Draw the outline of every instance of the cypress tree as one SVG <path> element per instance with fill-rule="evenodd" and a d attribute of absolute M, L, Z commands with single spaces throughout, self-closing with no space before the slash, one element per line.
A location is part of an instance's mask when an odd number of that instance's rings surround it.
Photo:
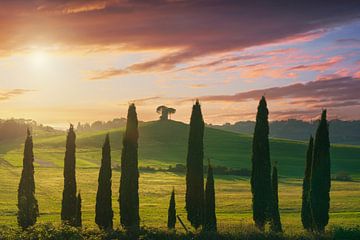
<path fill-rule="evenodd" d="M 112 195 L 111 184 L 112 184 L 111 155 L 110 142 L 109 138 L 109 134 L 107 134 L 102 148 L 102 154 L 101 165 L 99 173 L 98 182 L 98 187 L 96 199 L 95 221 L 97 225 L 98 225 L 100 229 L 112 229 L 113 225 Z"/>
<path fill-rule="evenodd" d="M 76 194 L 77 190 L 76 190 L 75 163 L 76 158 L 75 157 L 75 152 L 76 148 L 75 143 L 76 137 L 73 126 L 71 123 L 67 136 L 66 143 L 66 149 L 64 161 L 64 185 L 62 201 L 61 218 L 62 221 L 67 224 L 74 225 L 75 218 L 76 212 L 76 205 L 77 199 Z"/>
<path fill-rule="evenodd" d="M 82 218 L 81 203 L 82 199 L 81 198 L 80 192 L 79 192 L 76 199 L 76 213 L 75 215 L 74 226 L 78 227 L 82 227 Z"/>
<path fill-rule="evenodd" d="M 330 194 L 331 181 L 330 174 L 330 146 L 328 124 L 326 117 L 326 110 L 323 110 L 320 122 L 316 132 L 314 143 L 313 156 L 312 168 L 311 175 L 310 195 L 311 211 L 315 230 L 319 232 L 323 232 L 329 220 Z"/>
<path fill-rule="evenodd" d="M 168 216 L 168 220 L 167 225 L 168 229 L 173 229 L 175 228 L 176 220 L 176 209 L 175 196 L 175 192 L 173 188 L 171 195 L 170 202 L 169 201 Z"/>
<path fill-rule="evenodd" d="M 273 168 L 272 179 L 272 183 L 273 203 L 272 213 L 271 226 L 271 230 L 275 232 L 282 232 L 282 226 L 280 218 L 278 199 L 278 176 L 276 164 Z"/>
<path fill-rule="evenodd" d="M 207 231 L 216 231 L 217 229 L 217 224 L 215 206 L 215 192 L 214 185 L 213 170 L 209 161 L 208 168 L 207 180 L 206 183 L 205 192 L 204 219 L 204 229 Z"/>
<path fill-rule="evenodd" d="M 306 164 L 304 177 L 303 182 L 302 202 L 301 217 L 302 224 L 305 230 L 312 230 L 312 224 L 313 226 L 312 220 L 310 204 L 310 195 L 309 197 L 310 191 L 310 184 L 311 170 L 312 164 L 313 144 L 313 138 L 314 137 L 310 136 L 309 143 L 306 155 Z"/>
<path fill-rule="evenodd" d="M 18 225 L 24 229 L 35 224 L 39 215 L 38 203 L 35 197 L 35 189 L 34 170 L 33 161 L 34 163 L 33 147 L 33 143 L 31 134 L 29 129 L 28 129 L 24 148 L 23 167 L 20 181 L 18 189 L 18 210 L 17 217 Z"/>
<path fill-rule="evenodd" d="M 190 128 L 188 144 L 187 164 L 186 181 L 186 202 L 187 218 L 196 229 L 203 224 L 204 189 L 203 166 L 203 143 L 204 127 L 204 123 L 201 111 L 201 107 L 197 99 L 196 102 L 193 106 L 191 118 L 190 123 Z"/>
<path fill-rule="evenodd" d="M 258 228 L 263 231 L 266 223 L 269 220 L 272 213 L 273 201 L 271 181 L 271 170 L 270 155 L 268 133 L 269 135 L 268 112 L 267 105 L 264 95 L 259 102 L 253 139 L 252 150 L 252 161 L 251 184 L 252 197 L 253 219 Z"/>
<path fill-rule="evenodd" d="M 135 104 L 131 104 L 128 109 L 127 122 L 126 128 L 123 139 L 123 146 L 121 158 L 121 174 L 119 195 L 120 213 L 120 220 L 123 227 L 128 230 L 137 231 L 139 228 L 140 217 L 139 216 L 139 207 L 138 184 L 139 175 L 138 166 L 138 122 Z"/>

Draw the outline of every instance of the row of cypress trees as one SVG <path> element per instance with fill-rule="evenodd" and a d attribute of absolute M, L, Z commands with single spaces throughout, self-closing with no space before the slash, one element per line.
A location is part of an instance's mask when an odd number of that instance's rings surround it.
<path fill-rule="evenodd" d="M 326 119 L 326 110 L 323 110 L 320 122 L 314 139 L 311 135 L 310 137 L 306 157 L 306 162 L 305 173 L 303 183 L 302 203 L 301 216 L 302 223 L 304 228 L 310 231 L 314 231 L 323 232 L 329 220 L 330 194 L 331 183 L 330 164 L 331 166 L 330 157 L 330 147 L 328 123 Z"/>
<path fill-rule="evenodd" d="M 282 229 L 278 204 L 278 176 L 276 163 L 271 170 L 269 139 L 268 109 L 265 97 L 262 97 L 259 103 L 252 147 L 252 167 L 251 182 L 253 217 L 255 224 L 260 230 L 264 230 L 266 223 L 269 222 L 272 231 L 281 232 Z M 213 171 L 209 161 L 206 185 L 204 190 L 203 164 L 204 150 L 204 122 L 199 101 L 197 100 L 193 106 L 190 123 L 187 160 L 186 185 L 186 194 L 185 198 L 187 215 L 187 219 L 197 230 L 201 225 L 204 231 L 217 231 L 217 225 L 215 207 L 215 195 Z M 328 124 L 326 118 L 326 111 L 324 111 L 316 134 L 315 145 L 311 136 L 307 153 L 306 167 L 303 187 L 302 220 L 304 228 L 310 230 L 323 231 L 328 222 L 330 179 L 330 164 Z M 120 222 L 126 230 L 138 230 L 140 225 L 138 183 L 139 176 L 138 165 L 138 122 L 135 104 L 131 104 L 128 110 L 126 130 L 123 138 L 121 160 L 121 174 L 119 194 Z M 72 124 L 67 135 L 64 163 L 64 185 L 61 214 L 62 222 L 75 226 L 81 226 L 81 194 L 77 193 L 75 171 L 76 136 Z M 34 225 L 39 214 L 38 206 L 35 195 L 33 143 L 30 131 L 28 131 L 24 149 L 23 169 L 18 192 L 18 224 L 24 228 Z M 98 182 L 98 189 L 96 197 L 95 222 L 102 229 L 111 229 L 113 225 L 113 219 L 111 181 L 112 176 L 111 163 L 111 152 L 109 135 L 106 135 L 102 150 L 102 156 Z M 175 189 L 171 194 L 168 212 L 168 228 L 173 229 L 176 223 Z"/>

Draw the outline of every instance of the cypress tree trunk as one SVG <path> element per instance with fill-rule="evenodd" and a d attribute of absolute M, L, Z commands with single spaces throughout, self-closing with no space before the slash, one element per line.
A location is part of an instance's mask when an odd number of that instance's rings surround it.
<path fill-rule="evenodd" d="M 319 232 L 323 232 L 329 220 L 330 194 L 331 181 L 330 174 L 330 145 L 329 136 L 328 123 L 326 119 L 326 110 L 323 110 L 321 118 L 316 134 L 314 143 L 313 158 L 310 191 L 310 195 L 311 211 L 315 230 Z"/>
<path fill-rule="evenodd" d="M 112 184 L 111 155 L 110 142 L 109 138 L 109 134 L 107 134 L 102 149 L 102 157 L 98 180 L 98 187 L 96 199 L 95 220 L 96 224 L 98 225 L 100 229 L 112 229 L 113 225 L 112 195 L 111 184 Z"/>
<path fill-rule="evenodd" d="M 271 223 L 271 230 L 275 232 L 282 232 L 282 226 L 281 222 L 280 217 L 278 202 L 278 178 L 277 167 L 275 166 L 273 167 L 272 182 L 273 201 L 273 211 Z"/>
<path fill-rule="evenodd" d="M 76 193 L 77 192 L 76 188 L 75 165 L 75 147 L 76 149 L 75 143 L 76 137 L 73 126 L 71 123 L 67 136 L 66 145 L 66 149 L 64 161 L 64 185 L 62 202 L 61 217 L 62 222 L 67 224 L 74 225 L 75 218 L 76 212 L 76 204 L 77 200 Z"/>
<path fill-rule="evenodd" d="M 203 221 L 204 188 L 203 167 L 203 143 L 204 127 L 204 123 L 201 111 L 201 107 L 197 99 L 196 102 L 193 106 L 191 118 L 190 123 L 190 128 L 188 144 L 187 164 L 186 181 L 186 202 L 187 218 L 191 223 L 193 227 L 197 228 L 202 225 Z"/>
<path fill-rule="evenodd" d="M 18 225 L 24 229 L 35 224 L 39 215 L 38 203 L 35 197 L 35 189 L 34 170 L 33 161 L 34 163 L 33 147 L 33 143 L 31 134 L 29 128 L 27 131 L 27 137 L 25 143 L 24 149 L 23 166 L 21 177 L 18 189 L 18 210 L 17 217 Z"/>
<path fill-rule="evenodd" d="M 173 188 L 171 195 L 170 202 L 169 201 L 168 216 L 168 220 L 167 225 L 168 229 L 173 229 L 175 228 L 176 220 L 176 211 L 175 196 L 175 192 Z"/>
<path fill-rule="evenodd" d="M 304 229 L 308 230 L 312 230 L 312 226 L 313 226 L 311 213 L 310 202 L 310 180 L 311 174 L 313 147 L 313 138 L 311 135 L 310 138 L 306 156 L 306 162 L 305 173 L 303 181 L 302 203 L 301 216 L 302 226 L 303 224 Z"/>
<path fill-rule="evenodd" d="M 253 139 L 252 150 L 252 162 L 251 185 L 253 208 L 253 220 L 258 228 L 263 231 L 266 223 L 270 218 L 272 211 L 273 201 L 271 181 L 271 170 L 270 155 L 268 135 L 269 134 L 268 113 L 267 105 L 264 95 L 259 103 Z"/>
<path fill-rule="evenodd" d="M 77 197 L 76 200 L 76 211 L 74 223 L 74 226 L 78 227 L 82 227 L 82 218 L 81 203 L 82 199 L 81 198 L 80 192 L 79 192 Z"/>
<path fill-rule="evenodd" d="M 208 168 L 207 181 L 206 180 L 205 196 L 204 217 L 204 229 L 207 231 L 217 231 L 217 224 L 215 206 L 215 192 L 214 185 L 213 170 L 209 162 Z"/>
<path fill-rule="evenodd" d="M 140 220 L 139 213 L 138 179 L 139 178 L 138 165 L 138 122 L 135 104 L 131 104 L 128 109 L 127 122 L 126 128 L 123 140 L 123 146 L 121 158 L 121 168 L 120 191 L 119 203 L 120 205 L 120 220 L 123 227 L 128 230 L 137 231 L 139 227 Z"/>

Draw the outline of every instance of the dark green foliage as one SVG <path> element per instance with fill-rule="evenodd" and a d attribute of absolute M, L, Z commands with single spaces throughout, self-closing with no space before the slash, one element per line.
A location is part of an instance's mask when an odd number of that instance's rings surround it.
<path fill-rule="evenodd" d="M 112 229 L 113 225 L 112 195 L 111 184 L 112 184 L 111 155 L 111 150 L 110 145 L 109 134 L 107 134 L 102 149 L 102 154 L 101 165 L 98 180 L 98 188 L 96 198 L 95 221 L 99 228 L 104 229 Z"/>
<path fill-rule="evenodd" d="M 76 192 L 77 192 L 76 187 L 75 167 L 76 165 L 75 152 L 76 148 L 75 143 L 76 137 L 73 126 L 71 123 L 67 136 L 66 145 L 66 149 L 64 161 L 64 185 L 62 202 L 61 215 L 61 220 L 65 223 L 72 225 L 74 225 L 75 218 L 76 212 L 76 201 L 77 203 Z"/>
<path fill-rule="evenodd" d="M 254 240 L 335 240 L 356 240 L 360 239 L 360 231 L 359 227 L 347 228 L 335 228 L 323 235 L 303 233 L 278 234 L 271 232 L 260 232 L 247 225 L 245 225 L 228 232 L 209 232 L 201 231 L 197 233 L 187 233 L 171 231 L 167 231 L 151 228 L 146 228 L 139 230 L 139 237 L 134 239 L 150 240 L 183 240 L 187 239 L 202 240 L 237 240 L 241 239 Z M 18 228 L 3 226 L 0 227 L 0 239 L 5 240 L 20 240 L 39 239 L 60 240 L 109 239 L 134 240 L 129 234 L 121 230 L 107 231 L 89 228 L 77 228 L 67 225 L 54 226 L 53 224 L 48 223 L 46 224 L 38 224 L 23 231 Z"/>
<path fill-rule="evenodd" d="M 217 226 L 215 200 L 215 193 L 214 182 L 213 171 L 212 167 L 209 162 L 208 169 L 208 171 L 206 185 L 205 189 L 204 214 L 204 230 L 209 231 L 217 231 Z"/>
<path fill-rule="evenodd" d="M 253 219 L 257 227 L 261 230 L 263 230 L 266 223 L 270 218 L 273 204 L 272 202 L 273 198 L 272 194 L 271 177 L 271 167 L 270 158 L 269 141 L 268 137 L 269 133 L 268 114 L 267 104 L 264 95 L 259 102 L 257 115 L 252 147 L 252 163 L 251 186 L 252 195 Z"/>
<path fill-rule="evenodd" d="M 323 110 L 321 118 L 316 134 L 314 143 L 313 158 L 311 177 L 310 194 L 311 211 L 313 219 L 314 229 L 315 230 L 320 232 L 324 232 L 325 227 L 328 223 L 329 219 L 330 195 L 331 180 L 330 171 L 330 145 L 329 138 L 328 123 L 326 119 L 326 110 Z"/>
<path fill-rule="evenodd" d="M 27 137 L 25 143 L 24 149 L 23 166 L 21 177 L 18 189 L 18 210 L 17 217 L 18 225 L 24 229 L 35 224 L 39 215 L 38 203 L 35 197 L 35 189 L 34 170 L 33 161 L 34 163 L 33 147 L 33 143 L 31 134 L 29 128 L 27 131 Z"/>
<path fill-rule="evenodd" d="M 273 201 L 272 216 L 271 223 L 270 227 L 273 232 L 282 232 L 282 227 L 279 210 L 278 191 L 278 176 L 276 164 L 273 168 L 272 179 L 272 185 Z"/>
<path fill-rule="evenodd" d="M 193 106 L 190 123 L 190 128 L 188 144 L 187 162 L 186 183 L 186 202 L 187 218 L 195 228 L 197 228 L 202 225 L 203 221 L 204 187 L 203 168 L 203 145 L 204 127 L 204 123 L 201 111 L 201 107 L 198 100 Z"/>
<path fill-rule="evenodd" d="M 123 146 L 121 158 L 121 168 L 120 191 L 119 201 L 120 207 L 120 220 L 123 227 L 128 230 L 137 231 L 139 228 L 140 217 L 139 216 L 139 206 L 138 183 L 139 176 L 138 165 L 138 122 L 135 104 L 131 104 L 128 109 L 127 122 L 126 128 L 123 139 Z"/>
<path fill-rule="evenodd" d="M 82 218 L 81 203 L 82 199 L 81 198 L 80 192 L 79 192 L 77 197 L 76 200 L 76 211 L 74 223 L 74 226 L 78 227 L 82 227 Z"/>
<path fill-rule="evenodd" d="M 173 229 L 175 228 L 176 220 L 176 209 L 175 196 L 175 192 L 173 188 L 171 195 L 170 202 L 169 201 L 168 216 L 168 220 L 167 225 L 168 229 Z"/>
<path fill-rule="evenodd" d="M 301 216 L 302 226 L 303 224 L 304 229 L 308 230 L 312 230 L 312 220 L 310 204 L 310 184 L 311 170 L 312 164 L 313 144 L 313 138 L 311 135 L 310 138 L 309 143 L 306 155 L 306 162 L 305 173 L 303 181 L 302 203 Z"/>

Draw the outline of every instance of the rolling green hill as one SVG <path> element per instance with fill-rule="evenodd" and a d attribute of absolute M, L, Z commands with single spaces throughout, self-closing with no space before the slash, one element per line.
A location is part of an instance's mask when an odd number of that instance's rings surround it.
<path fill-rule="evenodd" d="M 140 124 L 139 156 L 141 166 L 166 167 L 180 163 L 185 163 L 187 151 L 188 125 L 174 121 L 154 121 Z M 213 164 L 236 168 L 250 168 L 251 146 L 252 136 L 210 128 L 205 128 L 205 159 L 210 158 Z M 306 143 L 298 141 L 279 139 L 271 139 L 271 161 L 278 161 L 280 174 L 284 176 L 299 177 L 303 176 L 306 147 Z M 62 167 L 65 148 L 65 132 L 39 133 L 34 132 L 34 141 L 35 161 L 37 166 L 50 167 Z M 77 167 L 90 168 L 99 166 L 101 155 L 101 147 L 107 131 L 92 131 L 90 132 L 78 132 L 77 137 Z M 360 146 L 332 145 L 331 152 L 333 173 L 345 171 L 356 177 L 360 172 Z M 2 143 L 0 149 L 0 159 L 2 163 L 14 166 L 22 166 L 23 139 L 18 139 L 10 143 Z M 114 129 L 110 131 L 113 165 L 120 164 L 120 157 L 123 129 Z"/>

